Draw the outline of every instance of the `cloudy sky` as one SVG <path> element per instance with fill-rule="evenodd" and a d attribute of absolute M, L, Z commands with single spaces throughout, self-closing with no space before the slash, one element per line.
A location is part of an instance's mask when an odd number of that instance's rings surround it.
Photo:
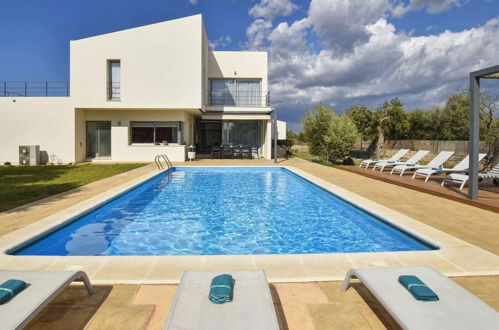
<path fill-rule="evenodd" d="M 400 97 L 408 109 L 442 104 L 449 94 L 467 87 L 468 72 L 499 63 L 499 0 L 213 0 L 84 0 L 27 0 L 7 1 L 1 0 L 0 23 L 0 80 L 69 80 L 69 40 L 81 38 L 194 14 L 202 13 L 212 47 L 216 50 L 265 50 L 269 52 L 270 88 L 273 103 L 280 111 L 280 117 L 289 122 L 291 128 L 297 130 L 305 107 L 320 102 L 334 107 L 339 111 L 358 103 L 374 107 L 393 97 Z"/>

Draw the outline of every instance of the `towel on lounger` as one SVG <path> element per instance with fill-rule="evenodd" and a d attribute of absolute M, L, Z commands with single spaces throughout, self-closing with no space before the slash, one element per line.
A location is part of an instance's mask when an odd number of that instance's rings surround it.
<path fill-rule="evenodd" d="M 26 288 L 26 282 L 19 280 L 14 279 L 10 279 L 0 285 L 0 304 L 1 304 L 7 301 L 13 297 Z"/>
<path fill-rule="evenodd" d="M 441 171 L 442 169 L 442 167 L 433 167 L 432 170 L 437 171 Z"/>
<path fill-rule="evenodd" d="M 374 161 L 380 161 L 380 159 L 374 158 L 370 160 Z"/>
<path fill-rule="evenodd" d="M 212 303 L 221 304 L 232 301 L 233 297 L 233 289 L 234 285 L 232 276 L 228 274 L 223 274 L 213 278 L 210 286 L 209 299 Z"/>
<path fill-rule="evenodd" d="M 406 164 L 406 165 L 411 167 L 416 165 L 414 164 Z"/>
<path fill-rule="evenodd" d="M 387 163 L 395 163 L 395 161 L 387 161 Z"/>
<path fill-rule="evenodd" d="M 439 299 L 438 295 L 433 291 L 423 282 L 417 277 L 412 275 L 404 275 L 399 277 L 398 279 L 402 286 L 404 286 L 417 300 L 428 301 L 438 301 Z"/>

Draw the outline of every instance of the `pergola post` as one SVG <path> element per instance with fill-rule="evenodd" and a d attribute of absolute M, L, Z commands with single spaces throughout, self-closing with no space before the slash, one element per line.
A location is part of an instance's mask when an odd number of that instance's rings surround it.
<path fill-rule="evenodd" d="M 480 77 L 475 75 L 474 73 L 470 73 L 470 107 L 471 105 L 470 114 L 470 122 L 469 145 L 469 178 L 468 185 L 469 189 L 468 194 L 468 198 L 475 201 L 478 197 L 478 169 L 479 163 L 478 159 L 479 147 L 479 125 L 480 95 Z"/>
<path fill-rule="evenodd" d="M 499 79 L 499 65 L 498 65 L 476 71 L 470 73 L 470 84 L 469 88 L 470 98 L 470 116 L 469 145 L 469 172 L 468 185 L 469 189 L 468 194 L 468 198 L 474 200 L 478 198 L 478 171 L 479 163 L 478 159 L 479 149 L 479 128 L 480 122 L 479 118 L 480 108 L 480 79 Z"/>
<path fill-rule="evenodd" d="M 274 137 L 273 141 L 274 159 L 274 163 L 277 163 L 278 161 L 278 157 L 277 142 L 278 138 L 277 119 L 277 110 L 275 107 L 273 110 L 273 137 Z"/>

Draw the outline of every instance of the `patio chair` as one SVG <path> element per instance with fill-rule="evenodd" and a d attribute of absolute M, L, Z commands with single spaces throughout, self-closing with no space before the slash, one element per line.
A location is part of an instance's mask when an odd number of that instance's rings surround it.
<path fill-rule="evenodd" d="M 448 181 L 459 183 L 461 183 L 460 188 L 458 189 L 462 190 L 464 186 L 468 181 L 469 179 L 469 175 L 467 174 L 451 173 L 446 176 L 442 182 L 441 186 L 444 186 L 445 182 Z M 480 180 L 487 179 L 493 179 L 493 181 L 494 185 L 499 186 L 499 164 L 498 162 L 491 170 L 486 173 L 479 173 L 478 176 Z"/>
<path fill-rule="evenodd" d="M 85 272 L 81 271 L 16 271 L 0 270 L 0 284 L 10 279 L 18 279 L 26 282 L 28 286 L 22 291 L 0 306 L 0 328 L 5 329 L 22 329 L 32 320 L 53 300 L 68 286 L 74 281 L 82 281 L 90 295 L 93 294 L 94 290 Z"/>
<path fill-rule="evenodd" d="M 230 329 L 246 330 L 261 329 L 278 330 L 279 328 L 272 298 L 264 270 L 245 270 L 243 271 L 188 271 L 184 272 L 166 322 L 164 329 L 181 329 L 185 330 L 192 329 L 215 329 L 219 330 Z M 208 298 L 211 280 L 216 276 L 222 274 L 230 274 L 235 279 L 233 301 L 222 304 L 213 304 Z"/>
<path fill-rule="evenodd" d="M 242 145 L 238 145 L 233 148 L 233 154 L 236 158 L 240 156 L 242 159 Z"/>
<path fill-rule="evenodd" d="M 447 329 L 490 329 L 499 326 L 499 313 L 472 294 L 433 268 L 426 266 L 419 266 L 415 267 L 387 268 L 352 269 L 347 273 L 341 289 L 345 292 L 349 286 L 350 279 L 354 277 L 360 280 L 402 328 L 407 329 L 438 329 L 442 330 Z M 438 295 L 439 301 L 422 301 L 415 299 L 409 291 L 399 283 L 398 278 L 403 275 L 412 275 L 416 276 Z"/>
<path fill-rule="evenodd" d="M 375 164 L 380 162 L 391 161 L 399 161 L 408 151 L 409 153 L 409 149 L 400 149 L 398 152 L 388 159 L 387 160 L 375 159 L 368 159 L 364 160 L 360 163 L 359 167 L 363 168 L 363 164 L 367 169 L 371 164 Z"/>
<path fill-rule="evenodd" d="M 422 176 L 425 177 L 425 182 L 429 181 L 430 176 L 434 174 L 445 173 L 460 173 L 467 172 L 469 168 L 469 155 L 468 155 L 452 168 L 445 168 L 441 167 L 429 168 L 419 169 L 414 172 L 412 179 L 414 179 L 418 176 Z M 480 153 L 478 159 L 480 161 L 487 155 L 484 153 Z"/>
<path fill-rule="evenodd" d="M 389 174 L 393 174 L 395 172 L 400 172 L 400 176 L 402 176 L 406 170 L 415 170 L 427 168 L 435 168 L 439 167 L 453 155 L 455 153 L 452 151 L 441 151 L 438 155 L 431 160 L 428 164 L 424 165 L 413 164 L 401 165 L 394 166 Z M 410 166 L 413 165 L 415 166 Z"/>
<path fill-rule="evenodd" d="M 218 155 L 218 158 L 222 158 L 221 149 L 221 147 L 217 145 L 214 145 L 211 150 L 211 156 L 213 160 L 214 158 L 215 157 L 213 156 Z"/>
<path fill-rule="evenodd" d="M 229 145 L 223 145 L 222 148 L 222 155 L 224 159 L 228 154 L 229 158 L 233 158 L 233 147 Z"/>
<path fill-rule="evenodd" d="M 373 172 L 376 168 L 380 167 L 380 172 L 383 172 L 384 168 L 387 167 L 391 167 L 399 165 L 416 164 L 418 164 L 420 160 L 426 156 L 429 152 L 428 150 L 419 150 L 411 157 L 406 161 L 384 161 L 377 163 L 373 168 Z"/>
<path fill-rule="evenodd" d="M 251 148 L 248 146 L 243 146 L 241 149 L 241 154 L 242 158 L 244 158 L 246 154 L 249 159 L 251 156 Z"/>
<path fill-rule="evenodd" d="M 257 147 L 251 147 L 251 158 L 253 158 L 255 154 L 257 155 L 257 159 L 260 158 L 259 155 L 259 148 Z"/>

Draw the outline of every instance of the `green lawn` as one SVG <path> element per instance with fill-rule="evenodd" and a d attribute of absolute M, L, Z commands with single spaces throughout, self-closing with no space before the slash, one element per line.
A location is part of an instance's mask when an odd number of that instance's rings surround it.
<path fill-rule="evenodd" d="M 0 166 L 0 212 L 56 194 L 85 185 L 91 182 L 134 169 L 146 165 L 133 163 L 134 164 L 94 164 L 51 166 Z"/>

